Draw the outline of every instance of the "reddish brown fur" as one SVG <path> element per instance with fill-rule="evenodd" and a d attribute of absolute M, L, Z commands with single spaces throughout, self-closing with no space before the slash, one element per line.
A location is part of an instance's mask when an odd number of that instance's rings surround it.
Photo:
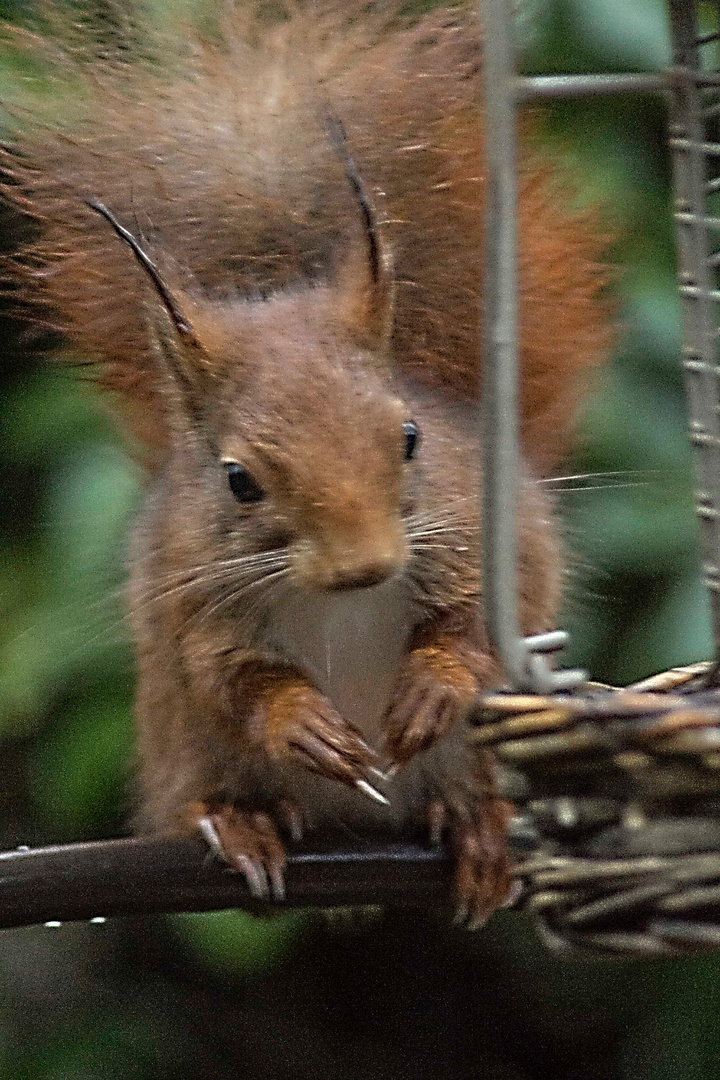
<path fill-rule="evenodd" d="M 474 398 L 478 385 L 481 241 L 484 174 L 481 125 L 477 116 L 479 31 L 471 16 L 458 10 L 435 12 L 401 33 L 388 33 L 383 18 L 357 20 L 365 5 L 330 1 L 263 35 L 250 10 L 225 16 L 224 47 L 160 40 L 154 46 L 162 58 L 185 53 L 186 64 L 172 76 L 137 64 L 132 74 L 95 59 L 87 111 L 69 130 L 43 126 L 24 134 L 21 159 L 5 158 L 20 187 L 6 187 L 7 197 L 43 222 L 43 237 L 25 253 L 29 267 L 50 266 L 33 285 L 81 352 L 103 361 L 105 384 L 118 390 L 140 437 L 157 448 L 163 429 L 146 335 L 134 317 L 147 285 L 109 229 L 80 202 L 83 194 L 103 199 L 125 223 L 138 222 L 202 286 L 246 290 L 287 283 L 331 269 L 339 245 L 358 234 L 357 211 L 321 120 L 327 100 L 347 125 L 351 150 L 371 189 L 384 191 L 385 232 L 395 256 L 394 352 L 397 362 L 426 380 Z M 602 242 L 592 216 L 568 210 L 573 191 L 535 150 L 528 130 L 521 172 L 521 300 L 524 432 L 529 452 L 545 467 L 556 458 L 588 368 L 607 346 L 607 316 L 598 294 L 608 275 L 598 258 Z M 76 59 L 55 61 L 56 91 L 83 72 Z"/>
<path fill-rule="evenodd" d="M 53 58 L 57 84 L 84 82 L 87 104 L 65 129 L 35 121 L 18 134 L 19 152 L 6 154 L 6 196 L 39 221 L 40 234 L 11 268 L 26 301 L 42 303 L 80 353 L 94 358 L 150 465 L 147 501 L 134 533 L 131 596 L 139 666 L 138 703 L 146 827 L 201 828 L 258 892 L 281 889 L 283 851 L 276 824 L 344 819 L 356 827 L 401 828 L 429 813 L 435 830 L 444 819 L 457 855 L 460 905 L 476 920 L 502 901 L 510 885 L 503 839 L 507 809 L 495 796 L 490 762 L 473 755 L 462 735 L 462 714 L 476 690 L 500 679 L 500 669 L 479 626 L 478 444 L 474 406 L 479 377 L 481 230 L 484 183 L 481 123 L 476 106 L 479 32 L 472 16 L 457 9 L 432 14 L 413 24 L 369 13 L 362 2 L 287 5 L 292 17 L 271 25 L 252 7 L 227 8 L 218 45 L 162 37 L 153 44 L 155 57 L 180 57 L 176 66 L 99 61 L 83 38 Z M 598 233 L 590 216 L 565 212 L 566 190 L 546 162 L 528 147 L 521 174 L 523 434 L 527 467 L 518 514 L 523 626 L 528 633 L 551 628 L 558 594 L 558 553 L 548 498 L 535 482 L 563 447 L 582 382 L 607 341 Z M 381 248 L 392 274 L 371 277 L 358 207 L 323 121 L 329 105 L 346 123 L 350 150 L 384 214 Z M 100 199 L 129 227 L 151 232 L 148 247 L 191 332 L 180 330 L 126 247 L 83 199 Z M 356 791 L 382 762 L 397 766 L 388 808 L 376 810 Z M 229 489 L 226 462 L 247 469 L 264 498 L 238 505 Z M 412 418 L 422 431 L 417 460 L 404 462 L 404 424 Z M 31 52 L 50 52 L 43 39 L 29 39 Z"/>

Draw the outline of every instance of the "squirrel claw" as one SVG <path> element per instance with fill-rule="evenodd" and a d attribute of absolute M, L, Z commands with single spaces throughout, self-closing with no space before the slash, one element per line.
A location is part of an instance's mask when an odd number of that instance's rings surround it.
<path fill-rule="evenodd" d="M 186 818 L 203 836 L 213 853 L 230 867 L 244 874 L 248 889 L 254 899 L 283 901 L 285 897 L 284 873 L 285 867 L 285 851 L 274 824 L 266 814 L 245 812 L 230 806 L 212 807 L 205 803 L 196 803 L 188 807 Z"/>
<path fill-rule="evenodd" d="M 447 811 L 443 802 L 439 799 L 430 800 L 426 811 L 427 815 L 428 837 L 430 845 L 435 848 L 440 847 L 442 843 L 443 833 L 446 827 L 448 819 Z"/>
<path fill-rule="evenodd" d="M 330 707 L 325 711 L 304 708 L 299 711 L 287 736 L 288 745 L 295 757 L 300 759 L 305 767 L 326 777 L 360 789 L 373 798 L 383 801 L 384 797 L 370 783 L 373 773 L 374 752 L 356 731 L 347 724 Z"/>
<path fill-rule="evenodd" d="M 370 798 L 384 805 L 389 805 L 389 800 L 374 787 L 366 781 L 362 779 L 360 779 L 355 782 L 356 787 Z"/>
<path fill-rule="evenodd" d="M 305 821 L 302 812 L 295 802 L 289 799 L 282 799 L 278 805 L 277 812 L 279 818 L 282 825 L 287 832 L 294 843 L 298 843 L 302 841 L 304 835 Z"/>

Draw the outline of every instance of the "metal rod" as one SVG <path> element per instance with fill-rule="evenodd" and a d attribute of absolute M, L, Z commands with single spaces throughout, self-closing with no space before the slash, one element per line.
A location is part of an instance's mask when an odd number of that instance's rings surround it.
<path fill-rule="evenodd" d="M 695 500 L 701 527 L 704 577 L 710 591 L 716 644 L 720 642 L 720 525 L 717 511 L 720 507 L 720 408 L 720 370 L 717 352 L 717 316 L 714 306 L 720 298 L 714 273 L 715 261 L 711 234 L 720 224 L 708 204 L 708 192 L 717 187 L 717 160 L 720 150 L 708 117 L 708 99 L 701 87 L 720 85 L 720 73 L 703 69 L 702 45 L 714 37 L 699 34 L 700 11 L 696 0 L 670 0 L 674 66 L 670 100 L 670 143 L 674 167 L 675 217 L 684 336 L 683 360 L 690 415 L 690 435 L 695 454 L 696 482 Z M 720 17 L 719 5 L 714 1 L 715 17 Z"/>
<path fill-rule="evenodd" d="M 482 510 L 483 550 L 482 582 L 485 624 L 490 641 L 502 659 L 507 678 L 515 688 L 543 693 L 578 685 L 585 677 L 580 671 L 553 672 L 542 654 L 561 648 L 567 638 L 561 631 L 524 639 L 519 620 L 516 521 L 519 492 L 520 459 L 518 427 L 519 376 L 518 369 L 517 170 L 515 97 L 517 82 L 515 77 L 512 0 L 483 0 L 481 15 L 486 37 L 484 57 L 487 192 L 484 273 L 484 345 L 482 363 L 481 437 L 483 450 Z"/>
<path fill-rule="evenodd" d="M 668 75 L 661 73 L 611 73 L 605 74 L 571 75 L 516 77 L 514 81 L 514 97 L 517 102 L 541 99 L 558 99 L 575 98 L 600 95 L 638 93 L 664 93 L 668 90 L 669 82 Z"/>
<path fill-rule="evenodd" d="M 93 842 L 0 853 L 0 928 L 42 923 L 87 920 L 96 917 L 241 908 L 258 910 L 258 902 L 252 899 L 242 876 L 211 857 L 203 841 L 192 838 L 142 838 Z M 405 906 L 424 906 L 449 900 L 450 867 L 444 851 L 410 843 L 384 844 L 368 844 L 351 851 L 306 846 L 288 856 L 286 879 L 287 899 L 282 905 L 272 901 L 272 907 L 331 906 L 384 903 Z"/>
<path fill-rule="evenodd" d="M 502 657 L 509 680 L 519 688 L 527 688 L 518 645 L 520 635 L 517 598 L 516 514 L 519 464 L 518 434 L 516 210 L 517 204 L 516 141 L 514 102 L 514 64 L 510 6 L 507 0 L 485 0 L 481 10 L 487 42 L 493 46 L 485 49 L 484 66 L 486 114 L 487 204 L 485 271 L 485 346 L 482 365 L 482 438 L 485 452 L 482 500 L 483 534 L 483 598 L 488 634 Z"/>

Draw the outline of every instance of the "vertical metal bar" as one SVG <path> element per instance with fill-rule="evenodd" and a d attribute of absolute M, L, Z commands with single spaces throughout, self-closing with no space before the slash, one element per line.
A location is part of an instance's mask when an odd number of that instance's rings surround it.
<path fill-rule="evenodd" d="M 484 327 L 485 345 L 482 364 L 482 439 L 485 448 L 482 509 L 483 531 L 483 599 L 488 632 L 503 661 L 508 677 L 515 686 L 524 688 L 525 678 L 519 648 L 516 534 L 515 519 L 518 494 L 518 436 L 516 208 L 517 204 L 516 131 L 513 85 L 514 67 L 510 3 L 506 0 L 484 0 L 481 9 L 486 46 L 484 54 L 486 155 L 486 209 L 484 297 Z"/>
<path fill-rule="evenodd" d="M 483 544 L 483 599 L 488 633 L 503 662 L 508 679 L 517 688 L 543 693 L 576 685 L 585 678 L 582 672 L 550 670 L 542 654 L 563 646 L 567 636 L 559 631 L 523 639 L 519 622 L 518 601 L 516 515 L 519 493 L 518 382 L 517 181 L 514 53 L 512 0 L 485 0 L 480 4 L 485 40 L 484 59 L 487 196 L 484 273 L 484 346 L 482 364 L 481 440 L 485 451 L 482 496 Z"/>
<path fill-rule="evenodd" d="M 683 361 L 690 414 L 690 436 L 694 451 L 696 471 L 696 506 L 701 526 L 704 576 L 710 592 L 716 642 L 720 641 L 720 373 L 718 362 L 718 336 L 717 295 L 708 220 L 709 216 L 708 197 L 715 187 L 710 171 L 719 172 L 715 157 L 720 148 L 712 138 L 709 117 L 717 103 L 717 92 L 710 102 L 702 85 L 702 40 L 699 27 L 699 12 L 696 0 L 670 0 L 674 63 L 671 94 L 670 145 L 673 153 L 676 233 L 684 338 Z M 719 3 L 715 0 L 711 5 L 720 20 Z"/>

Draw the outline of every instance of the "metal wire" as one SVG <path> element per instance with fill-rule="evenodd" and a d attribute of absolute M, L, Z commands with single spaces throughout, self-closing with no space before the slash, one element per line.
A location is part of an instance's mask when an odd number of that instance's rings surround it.
<path fill-rule="evenodd" d="M 720 368 L 718 361 L 720 282 L 720 0 L 702 5 L 705 24 L 711 13 L 715 27 L 701 32 L 698 0 L 670 0 L 674 61 L 668 73 L 610 74 L 524 78 L 514 74 L 513 0 L 484 0 L 481 5 L 486 41 L 484 61 L 487 120 L 488 219 L 486 233 L 486 338 L 483 356 L 483 572 L 486 627 L 513 688 L 541 693 L 580 687 L 585 675 L 580 671 L 552 671 L 541 654 L 563 648 L 568 638 L 563 632 L 523 639 L 518 620 L 515 513 L 520 468 L 517 431 L 518 363 L 516 242 L 515 229 L 517 202 L 515 108 L 521 102 L 602 94 L 668 92 L 671 106 L 670 145 L 674 160 L 675 208 L 684 334 L 683 360 L 690 412 L 690 438 L 695 451 L 697 480 L 696 505 L 701 527 L 704 577 L 710 592 L 716 641 L 720 641 Z"/>
<path fill-rule="evenodd" d="M 614 95 L 632 93 L 664 93 L 668 86 L 667 76 L 653 73 L 616 73 L 604 74 L 516 77 L 514 81 L 514 98 L 519 103 L 532 100 L 575 98 L 610 94 Z"/>
<path fill-rule="evenodd" d="M 720 299 L 717 276 L 719 263 L 717 231 L 720 227 L 717 197 L 720 187 L 720 145 L 717 126 L 720 115 L 720 78 L 716 30 L 702 35 L 699 29 L 699 10 L 696 0 L 670 0 L 674 61 L 671 92 L 670 139 L 674 172 L 676 230 L 679 266 L 679 282 L 684 332 L 683 362 L 690 413 L 690 436 L 695 454 L 697 480 L 696 509 L 700 520 L 704 576 L 710 593 L 716 641 L 720 640 L 720 376 L 717 346 L 719 322 L 717 304 Z M 720 24 L 720 5 L 716 0 L 704 5 L 704 16 L 711 12 L 717 28 Z"/>
<path fill-rule="evenodd" d="M 720 365 L 718 361 L 720 276 L 720 0 L 703 3 L 701 32 L 699 0 L 670 0 L 674 64 L 667 74 L 517 77 L 512 66 L 512 6 L 510 0 L 485 0 L 482 9 L 486 38 L 485 57 L 490 197 L 486 260 L 488 338 L 483 356 L 483 436 L 488 474 L 484 478 L 484 569 L 488 630 L 515 688 L 538 693 L 487 696 L 477 709 L 475 739 L 482 748 L 492 748 L 500 762 L 505 794 L 519 807 L 529 831 L 536 830 L 536 851 L 517 868 L 525 884 L 524 906 L 535 915 L 540 935 L 553 949 L 575 956 L 602 954 L 661 957 L 720 948 L 720 698 L 717 662 L 647 680 L 624 691 L 578 684 L 578 673 L 571 673 L 574 695 L 553 693 L 561 685 L 536 654 L 546 641 L 519 638 L 515 560 L 514 511 L 518 476 L 516 242 L 513 221 L 516 215 L 515 106 L 524 101 L 607 93 L 668 92 L 671 101 L 669 143 L 674 162 L 675 208 L 685 342 L 683 355 L 698 480 L 696 503 L 702 531 L 704 575 L 711 594 L 716 640 L 720 640 Z"/>

